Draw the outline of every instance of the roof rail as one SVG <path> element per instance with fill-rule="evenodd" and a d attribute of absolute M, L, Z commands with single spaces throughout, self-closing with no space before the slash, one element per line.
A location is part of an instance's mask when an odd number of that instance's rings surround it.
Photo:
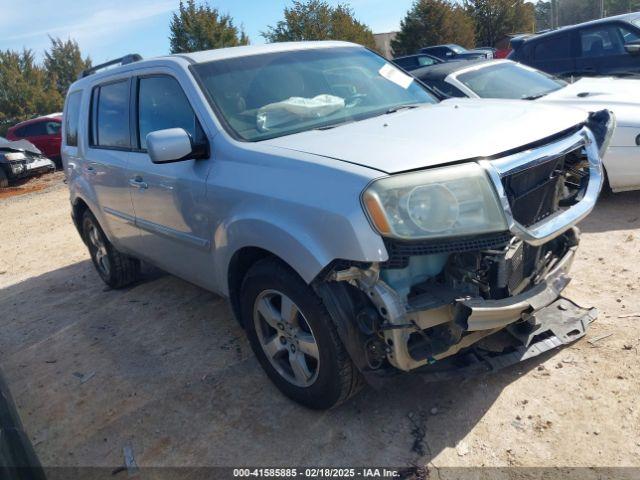
<path fill-rule="evenodd" d="M 98 71 L 114 65 L 124 65 L 136 62 L 142 60 L 142 56 L 138 54 L 129 54 L 124 56 L 92 67 L 84 70 L 80 73 L 79 78 L 83 78 L 95 73 Z"/>

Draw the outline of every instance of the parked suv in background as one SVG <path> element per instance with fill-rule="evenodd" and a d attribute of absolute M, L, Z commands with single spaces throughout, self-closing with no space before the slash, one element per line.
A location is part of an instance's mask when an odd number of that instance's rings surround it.
<path fill-rule="evenodd" d="M 7 130 L 7 140 L 14 140 L 25 139 L 33 144 L 47 157 L 54 161 L 60 168 L 61 164 L 61 136 L 62 114 L 58 113 L 50 115 L 44 116 L 32 119 L 19 123 Z"/>
<path fill-rule="evenodd" d="M 566 27 L 540 34 L 518 37 L 511 40 L 512 52 L 507 58 L 559 76 L 633 75 L 640 74 L 640 12 L 617 16 Z"/>
<path fill-rule="evenodd" d="M 453 44 L 446 44 L 444 45 L 431 46 L 420 49 L 419 53 L 429 54 L 438 58 L 444 61 L 459 60 L 465 60 L 485 58 L 493 58 L 493 52 L 485 49 L 481 50 L 469 50 L 459 45 Z"/>
<path fill-rule="evenodd" d="M 425 87 L 374 52 L 345 42 L 302 42 L 229 48 L 142 60 L 135 55 L 118 60 L 123 65 L 100 72 L 102 65 L 85 72 L 70 88 L 65 105 L 62 154 L 68 180 L 73 219 L 101 278 L 114 289 L 137 280 L 141 259 L 230 299 L 234 315 L 245 329 L 256 356 L 270 378 L 288 396 L 312 408 L 329 408 L 349 398 L 365 380 L 376 382 L 398 371 L 418 371 L 439 377 L 466 365 L 467 373 L 516 362 L 582 337 L 595 313 L 560 297 L 580 238 L 575 225 L 593 209 L 603 181 L 600 153 L 610 138 L 612 119 L 606 111 L 594 116 L 578 110 L 508 101 L 472 100 L 439 102 Z"/>

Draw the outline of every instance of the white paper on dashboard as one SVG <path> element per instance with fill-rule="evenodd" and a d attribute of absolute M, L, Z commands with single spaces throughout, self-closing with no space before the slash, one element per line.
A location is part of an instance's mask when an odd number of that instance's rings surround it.
<path fill-rule="evenodd" d="M 413 78 L 392 65 L 387 63 L 379 70 L 379 74 L 383 77 L 405 89 L 409 87 L 413 81 Z"/>

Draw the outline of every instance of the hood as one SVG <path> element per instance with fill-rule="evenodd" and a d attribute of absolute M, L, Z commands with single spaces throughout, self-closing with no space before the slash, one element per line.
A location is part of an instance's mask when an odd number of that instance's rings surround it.
<path fill-rule="evenodd" d="M 512 100 L 450 99 L 440 103 L 397 112 L 343 125 L 327 130 L 314 130 L 268 140 L 263 142 L 269 145 L 345 161 L 372 168 L 387 173 L 393 173 L 445 164 L 457 161 L 492 156 L 547 138 L 584 122 L 588 116 L 583 110 Z"/>
<path fill-rule="evenodd" d="M 42 153 L 35 145 L 28 141 L 23 139 L 15 141 L 10 141 L 3 138 L 0 141 L 0 150 L 9 151 L 23 152 L 27 152 L 32 153 L 38 155 L 42 155 Z"/>
<path fill-rule="evenodd" d="M 605 109 L 611 110 L 615 113 L 618 126 L 640 126 L 640 80 L 609 77 L 603 78 L 583 78 L 541 98 L 537 103 L 553 103 L 558 102 L 589 111 L 595 111 Z"/>

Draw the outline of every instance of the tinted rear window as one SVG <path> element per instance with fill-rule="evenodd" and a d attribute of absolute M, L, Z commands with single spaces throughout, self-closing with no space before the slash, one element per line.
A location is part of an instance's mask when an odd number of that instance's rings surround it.
<path fill-rule="evenodd" d="M 92 145 L 96 146 L 112 148 L 130 148 L 129 107 L 129 80 L 122 81 L 101 86 L 94 89 L 93 95 L 92 108 L 97 110 L 93 110 L 93 116 L 95 123 L 94 135 Z"/>
<path fill-rule="evenodd" d="M 551 37 L 536 42 L 534 50 L 534 56 L 535 60 L 549 60 L 569 58 L 570 56 L 570 47 L 569 36 L 565 34 Z"/>
<path fill-rule="evenodd" d="M 67 105 L 65 112 L 65 120 L 66 142 L 68 146 L 78 146 L 78 124 L 80 109 L 81 98 L 82 92 L 73 92 L 68 96 Z"/>

